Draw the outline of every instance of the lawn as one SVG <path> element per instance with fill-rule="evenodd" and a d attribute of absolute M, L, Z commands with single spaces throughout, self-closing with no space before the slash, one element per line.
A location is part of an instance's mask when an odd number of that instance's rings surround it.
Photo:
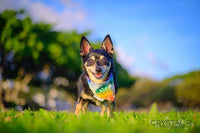
<path fill-rule="evenodd" d="M 8 133 L 13 132 L 17 133 L 17 132 L 21 133 L 25 132 L 32 133 L 38 132 L 45 133 L 43 132 L 54 133 L 61 133 L 59 132 L 67 133 L 74 132 L 79 133 L 83 132 L 87 133 L 91 132 L 92 133 L 98 133 L 102 132 L 104 133 L 108 132 L 113 133 L 117 133 L 134 132 L 138 133 L 143 132 L 151 133 L 172 132 L 179 133 L 177 132 L 184 133 L 188 133 L 190 132 L 195 133 L 200 133 L 200 112 L 196 111 L 190 111 L 180 112 L 174 111 L 163 113 L 157 111 L 156 109 L 152 108 L 149 113 L 127 112 L 115 112 L 114 118 L 107 118 L 105 114 L 104 117 L 100 117 L 100 114 L 97 112 L 89 112 L 85 114 L 81 114 L 78 118 L 72 113 L 60 112 L 52 111 L 48 111 L 41 109 L 38 111 L 25 110 L 24 112 L 12 111 L 4 112 L 0 113 L 0 133 Z"/>

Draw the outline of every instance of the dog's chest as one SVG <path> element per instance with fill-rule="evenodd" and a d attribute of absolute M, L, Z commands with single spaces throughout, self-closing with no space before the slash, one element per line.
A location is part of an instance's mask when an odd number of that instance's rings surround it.
<path fill-rule="evenodd" d="M 87 77 L 87 79 L 88 85 L 90 89 L 93 93 L 95 98 L 100 101 L 108 100 L 110 101 L 114 101 L 115 97 L 115 88 L 114 81 L 112 73 L 106 80 L 100 83 L 96 83 L 92 81 Z"/>

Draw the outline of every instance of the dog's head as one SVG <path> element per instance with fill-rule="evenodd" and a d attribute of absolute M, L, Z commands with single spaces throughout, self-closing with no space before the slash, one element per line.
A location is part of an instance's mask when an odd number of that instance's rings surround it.
<path fill-rule="evenodd" d="M 101 46 L 101 49 L 93 49 L 93 48 L 89 42 L 84 35 L 81 39 L 80 48 L 80 54 L 82 58 L 83 63 L 83 67 L 86 73 L 92 81 L 97 82 L 101 82 L 106 79 L 109 75 L 111 71 L 113 64 L 113 53 L 114 53 L 112 41 L 109 34 L 104 39 Z"/>

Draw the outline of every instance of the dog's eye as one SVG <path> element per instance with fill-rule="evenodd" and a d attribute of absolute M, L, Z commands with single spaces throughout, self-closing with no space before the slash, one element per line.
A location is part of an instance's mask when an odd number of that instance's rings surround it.
<path fill-rule="evenodd" d="M 102 62 L 103 64 L 107 64 L 108 63 L 108 59 L 106 58 L 102 58 Z"/>
<path fill-rule="evenodd" d="M 89 65 L 90 65 L 94 64 L 94 60 L 92 59 L 88 59 L 88 61 L 87 61 Z"/>

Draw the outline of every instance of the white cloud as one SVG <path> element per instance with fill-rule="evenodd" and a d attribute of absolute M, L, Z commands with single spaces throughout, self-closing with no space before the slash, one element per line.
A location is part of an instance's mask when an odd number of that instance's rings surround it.
<path fill-rule="evenodd" d="M 0 11 L 2 11 L 6 9 L 20 9 L 21 8 L 21 4 L 24 3 L 21 1 L 17 2 L 19 1 L 13 0 L 0 0 Z M 21 3 L 19 4 L 17 3 Z"/>
<path fill-rule="evenodd" d="M 122 49 L 123 48 L 118 47 L 116 49 L 115 47 L 116 54 L 117 52 L 116 57 L 117 61 L 121 64 L 122 64 L 122 65 L 125 69 L 130 70 L 132 67 L 135 61 L 135 58 L 127 53 Z"/>
<path fill-rule="evenodd" d="M 86 30 L 91 29 L 93 28 L 91 23 L 90 23 L 88 17 L 87 19 L 87 14 L 85 10 L 81 7 L 81 4 L 76 2 L 72 0 L 61 0 L 56 2 L 60 2 L 61 4 L 64 8 L 62 11 L 57 11 L 52 7 L 49 6 L 44 3 L 40 2 L 39 1 L 35 2 L 28 0 L 0 0 L 0 11 L 2 11 L 8 9 L 15 9 L 13 10 L 25 9 L 30 16 L 32 17 L 33 21 L 37 22 L 41 21 L 53 24 L 55 25 L 55 29 L 58 30 L 64 30 L 69 29 L 67 30 L 72 30 L 74 29 L 83 31 Z"/>
<path fill-rule="evenodd" d="M 52 8 L 47 6 L 40 2 L 33 2 L 35 3 L 31 3 L 30 9 L 29 12 L 32 16 L 35 21 L 42 21 L 40 20 L 47 22 L 54 23 L 58 22 L 60 17 L 58 13 L 53 10 Z"/>
<path fill-rule="evenodd" d="M 156 57 L 155 56 L 153 52 L 148 52 L 147 54 L 147 58 L 149 62 L 153 65 L 157 66 L 159 68 L 164 70 L 168 70 L 168 66 L 167 62 L 165 62 L 160 60 Z"/>
<path fill-rule="evenodd" d="M 143 70 L 137 68 L 133 70 L 132 74 L 133 76 L 144 77 L 152 79 L 156 78 L 155 77 L 155 76 L 152 70 L 149 70 L 146 72 Z"/>
<path fill-rule="evenodd" d="M 137 56 L 134 56 L 129 54 L 121 48 L 118 46 L 119 47 L 115 48 L 116 54 L 117 52 L 116 57 L 117 61 L 127 70 L 128 70 L 129 73 L 134 76 L 142 77 L 153 78 L 151 79 L 156 78 L 153 76 L 155 76 L 153 71 L 151 70 L 153 69 L 148 68 L 150 69 L 146 70 L 139 68 L 140 64 Z"/>

